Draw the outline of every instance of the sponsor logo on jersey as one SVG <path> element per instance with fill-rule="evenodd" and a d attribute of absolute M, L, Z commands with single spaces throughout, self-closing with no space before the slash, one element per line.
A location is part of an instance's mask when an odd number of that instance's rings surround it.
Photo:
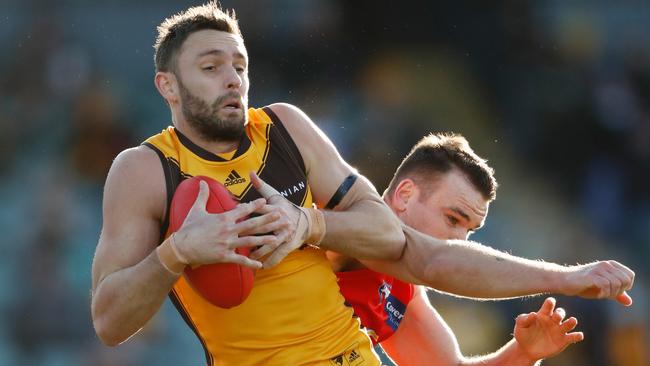
<path fill-rule="evenodd" d="M 344 359 L 343 355 L 340 355 L 335 357 L 330 360 L 331 364 L 337 366 L 343 366 L 344 364 Z"/>
<path fill-rule="evenodd" d="M 379 290 L 379 304 L 380 304 L 384 303 L 391 293 L 391 284 L 386 283 L 388 282 L 383 281 L 382 285 L 380 285 Z"/>
<path fill-rule="evenodd" d="M 279 192 L 283 197 L 287 197 L 299 192 L 305 189 L 306 185 L 304 181 L 301 181 L 289 187 L 284 188 L 283 190 L 279 190 Z"/>
<path fill-rule="evenodd" d="M 224 186 L 228 187 L 229 186 L 246 182 L 246 179 L 240 176 L 235 170 L 231 170 L 231 171 L 226 179 L 224 183 Z"/>
<path fill-rule="evenodd" d="M 406 305 L 404 304 L 391 294 L 392 285 L 384 281 L 383 282 L 378 289 L 379 293 L 379 298 L 380 304 L 384 303 L 384 311 L 387 317 L 385 322 L 395 331 L 398 327 L 404 315 Z"/>
<path fill-rule="evenodd" d="M 348 354 L 347 358 L 348 362 L 351 366 L 357 365 L 363 362 L 363 358 L 362 357 L 358 352 L 357 350 L 353 350 Z"/>
<path fill-rule="evenodd" d="M 397 329 L 404 315 L 406 307 L 403 303 L 393 296 L 391 294 L 387 299 L 384 308 L 385 313 L 386 311 L 387 317 L 386 322 L 393 330 Z"/>
<path fill-rule="evenodd" d="M 330 363 L 334 366 L 358 366 L 363 364 L 365 360 L 361 354 L 358 349 L 358 343 L 355 343 L 355 345 L 347 350 L 342 354 L 337 356 L 330 359 Z"/>

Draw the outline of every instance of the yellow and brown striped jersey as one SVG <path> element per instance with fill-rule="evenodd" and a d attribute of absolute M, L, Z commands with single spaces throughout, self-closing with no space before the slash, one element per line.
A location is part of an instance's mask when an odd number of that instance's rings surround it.
<path fill-rule="evenodd" d="M 358 320 L 352 316 L 352 309 L 345 306 L 337 282 L 323 251 L 308 247 L 290 253 L 277 267 L 257 270 L 254 286 L 245 303 L 230 309 L 219 308 L 202 299 L 181 276 L 169 295 L 176 308 L 201 342 L 205 351 L 208 365 L 347 365 L 354 366 L 379 365 L 369 339 L 359 328 Z M 172 126 L 143 142 L 158 153 L 163 165 L 168 194 L 168 208 L 175 189 L 181 181 L 187 177 L 201 175 L 212 177 L 223 184 L 243 203 L 259 198 L 259 194 L 251 185 L 248 172 L 253 171 L 296 205 L 311 206 L 312 198 L 306 175 L 304 163 L 294 142 L 278 118 L 269 108 L 257 109 L 250 108 L 248 112 L 249 119 L 244 134 L 237 150 L 229 156 L 217 156 L 197 146 Z M 162 229 L 167 230 L 167 218 Z"/>

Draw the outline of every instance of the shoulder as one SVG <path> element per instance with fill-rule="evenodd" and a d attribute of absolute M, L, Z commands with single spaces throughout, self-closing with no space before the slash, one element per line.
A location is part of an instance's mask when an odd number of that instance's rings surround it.
<path fill-rule="evenodd" d="M 138 202 L 153 209 L 156 212 L 163 212 L 165 206 L 166 188 L 163 168 L 159 156 L 152 148 L 142 145 L 121 151 L 115 158 L 108 174 L 106 182 L 104 194 L 118 200 L 126 200 L 132 203 Z"/>
<path fill-rule="evenodd" d="M 292 136 L 296 135 L 300 136 L 304 135 L 307 136 L 311 133 L 316 133 L 317 128 L 308 115 L 298 107 L 287 103 L 275 103 L 268 106 L 277 117 Z"/>
<path fill-rule="evenodd" d="M 114 167 L 118 167 L 125 169 L 140 167 L 145 167 L 147 163 L 151 163 L 153 161 L 158 160 L 157 154 L 155 152 L 152 148 L 142 145 L 134 147 L 124 150 L 118 154 L 114 160 L 113 165 Z"/>
<path fill-rule="evenodd" d="M 118 154 L 114 160 L 110 169 L 108 178 L 110 179 L 112 175 L 118 175 L 122 178 L 129 178 L 129 180 L 134 180 L 140 177 L 145 178 L 146 181 L 156 181 L 156 172 L 162 173 L 162 167 L 160 159 L 156 151 L 147 146 L 141 145 L 139 146 L 127 149 Z M 165 178 L 161 174 L 159 178 Z"/>
<path fill-rule="evenodd" d="M 284 117 L 290 119 L 294 119 L 299 118 L 303 115 L 306 116 L 302 110 L 296 106 L 288 103 L 279 102 L 281 103 L 274 103 L 267 106 L 269 108 L 280 118 Z"/>
<path fill-rule="evenodd" d="M 328 137 L 322 132 L 306 113 L 296 106 L 286 103 L 275 103 L 268 106 L 279 118 L 289 134 L 294 140 L 303 154 L 309 156 L 312 151 L 318 154 L 334 153 L 335 149 Z"/>

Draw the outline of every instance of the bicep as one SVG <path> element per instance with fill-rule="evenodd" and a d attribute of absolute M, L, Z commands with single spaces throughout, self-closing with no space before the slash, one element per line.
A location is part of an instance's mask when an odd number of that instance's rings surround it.
<path fill-rule="evenodd" d="M 115 160 L 109 172 L 105 185 L 103 201 L 103 223 L 93 262 L 93 292 L 104 277 L 117 271 L 137 264 L 152 252 L 160 240 L 161 219 L 164 214 L 166 192 L 163 172 L 160 162 L 154 152 L 144 146 L 122 152 Z"/>
<path fill-rule="evenodd" d="M 393 359 L 399 364 L 420 364 L 433 364 L 447 366 L 455 366 L 461 363 L 462 356 L 454 334 L 440 315 L 429 303 L 424 290 L 420 287 L 416 290 L 416 294 L 407 307 L 403 320 L 394 335 L 381 344 Z"/>

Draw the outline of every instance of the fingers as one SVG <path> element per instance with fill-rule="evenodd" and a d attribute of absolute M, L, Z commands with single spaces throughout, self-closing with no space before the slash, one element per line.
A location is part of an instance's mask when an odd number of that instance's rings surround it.
<path fill-rule="evenodd" d="M 250 254 L 249 257 L 256 260 L 261 258 L 276 250 L 281 242 L 283 241 L 277 240 L 274 241 L 276 242 L 268 243 L 266 244 L 257 249 Z"/>
<path fill-rule="evenodd" d="M 232 263 L 255 269 L 258 269 L 262 268 L 262 263 L 258 261 L 253 260 L 243 255 L 238 254 L 234 252 L 232 252 L 225 255 L 223 259 L 224 262 Z"/>
<path fill-rule="evenodd" d="M 551 297 L 547 297 L 544 302 L 540 308 L 538 312 L 538 314 L 548 316 L 552 316 L 555 306 L 556 302 L 555 298 Z"/>
<path fill-rule="evenodd" d="M 287 227 L 287 223 L 279 220 L 276 220 L 260 226 L 257 226 L 249 230 L 244 232 L 240 232 L 240 235 L 255 235 L 271 233 L 275 234 L 277 238 L 278 237 L 277 233 L 282 232 Z M 284 240 L 278 240 L 281 242 Z"/>
<path fill-rule="evenodd" d="M 615 284 L 617 285 L 615 291 L 610 295 L 618 299 L 627 290 L 631 289 L 633 283 L 634 273 L 628 268 L 615 261 L 612 260 L 607 262 L 612 266 L 610 271 L 616 279 Z"/>
<path fill-rule="evenodd" d="M 533 312 L 526 314 L 520 314 L 516 319 L 516 326 L 523 328 L 527 328 L 531 326 L 536 322 L 537 318 L 537 314 Z"/>
<path fill-rule="evenodd" d="M 555 323 L 559 323 L 563 320 L 566 315 L 565 309 L 558 307 L 553 313 L 551 317 L 551 318 Z"/>
<path fill-rule="evenodd" d="M 275 233 L 279 243 L 283 243 L 289 241 L 291 238 L 291 236 L 294 231 L 289 228 L 285 228 L 285 229 L 279 231 Z"/>
<path fill-rule="evenodd" d="M 629 283 L 629 279 L 625 273 L 615 266 L 610 263 L 610 267 L 608 273 L 610 277 L 610 284 L 611 288 L 610 297 L 615 297 L 622 294 L 626 290 Z M 613 262 L 615 261 L 608 261 Z"/>
<path fill-rule="evenodd" d="M 226 212 L 222 215 L 226 215 L 236 221 L 247 216 L 260 209 L 265 205 L 266 201 L 264 198 L 262 198 L 246 203 L 241 203 L 237 205 L 234 209 Z"/>
<path fill-rule="evenodd" d="M 594 263 L 591 268 L 592 276 L 592 287 L 583 293 L 588 297 L 615 299 L 628 307 L 632 300 L 628 296 L 622 296 L 626 290 L 631 289 L 634 279 L 634 272 L 627 267 L 613 260 Z"/>
<path fill-rule="evenodd" d="M 266 199 L 270 201 L 271 197 L 277 196 L 282 197 L 280 193 L 268 184 L 258 177 L 256 173 L 252 172 L 250 173 L 250 177 L 253 187 Z"/>
<path fill-rule="evenodd" d="M 228 244 L 228 249 L 234 249 L 242 247 L 250 247 L 265 246 L 269 245 L 277 247 L 277 238 L 273 235 L 266 235 L 262 236 L 246 236 L 238 237 L 232 240 Z M 251 252 L 250 258 L 254 259 L 258 259 L 260 257 L 253 257 Z"/>
<path fill-rule="evenodd" d="M 626 282 L 625 290 L 630 290 L 633 286 L 635 276 L 635 272 L 626 266 L 616 261 L 610 259 L 609 263 L 614 267 L 624 274 L 624 275 L 626 279 L 625 284 Z"/>
<path fill-rule="evenodd" d="M 283 221 L 277 221 L 281 218 L 280 213 L 274 212 L 243 220 L 235 224 L 233 230 L 241 236 L 261 234 L 272 232 L 278 230 L 286 225 Z"/>
<path fill-rule="evenodd" d="M 256 190 L 258 190 L 262 187 L 263 183 L 263 182 L 255 172 L 250 172 L 249 175 L 251 182 L 253 186 Z"/>
<path fill-rule="evenodd" d="M 578 322 L 576 318 L 575 317 L 571 317 L 559 325 L 563 333 L 567 333 L 573 330 L 577 326 Z"/>
<path fill-rule="evenodd" d="M 624 291 L 624 292 L 616 297 L 616 301 L 625 306 L 630 306 L 633 304 L 633 300 L 629 295 L 628 293 Z"/>
<path fill-rule="evenodd" d="M 565 339 L 570 343 L 577 343 L 583 340 L 584 340 L 584 336 L 583 332 L 573 332 L 575 333 L 570 333 L 566 334 Z"/>
<path fill-rule="evenodd" d="M 260 214 L 264 214 L 277 211 L 278 210 L 278 206 L 276 205 L 271 205 L 267 203 L 255 211 L 256 213 Z"/>
<path fill-rule="evenodd" d="M 196 210 L 200 210 L 205 211 L 208 198 L 209 194 L 208 183 L 203 180 L 199 180 L 199 189 L 197 197 L 194 202 L 190 210 L 191 211 Z"/>
<path fill-rule="evenodd" d="M 291 238 L 292 231 L 288 229 L 282 229 L 278 231 L 274 231 L 274 235 L 275 241 L 259 248 L 250 254 L 250 257 L 254 259 L 259 259 L 267 255 L 275 250 L 282 244 L 290 240 Z"/>

